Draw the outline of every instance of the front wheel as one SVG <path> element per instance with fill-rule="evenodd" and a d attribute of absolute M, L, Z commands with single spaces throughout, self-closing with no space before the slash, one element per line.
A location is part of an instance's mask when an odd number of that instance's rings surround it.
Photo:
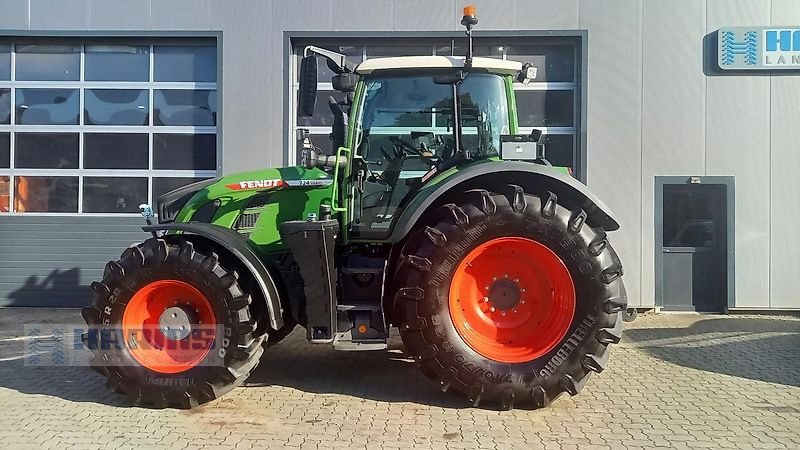
<path fill-rule="evenodd" d="M 620 262 L 602 230 L 589 227 L 585 211 L 566 209 L 551 192 L 538 195 L 527 194 L 519 186 L 508 186 L 503 194 L 477 190 L 466 192 L 461 203 L 444 205 L 429 222 L 436 224 L 415 231 L 404 246 L 396 275 L 396 310 L 401 319 L 400 330 L 406 348 L 419 363 L 424 373 L 439 382 L 442 391 L 453 389 L 464 393 L 475 407 L 482 401 L 499 401 L 504 408 L 511 409 L 515 403 L 544 407 L 564 391 L 574 395 L 580 391 L 592 373 L 601 372 L 607 364 L 610 344 L 617 343 L 621 337 L 623 312 L 627 303 Z"/>
<path fill-rule="evenodd" d="M 93 353 L 91 364 L 94 369 L 107 377 L 107 384 L 111 389 L 129 396 L 134 403 L 160 407 L 189 408 L 215 399 L 242 383 L 259 362 L 265 337 L 256 333 L 256 323 L 250 312 L 251 297 L 243 290 L 236 272 L 222 265 L 216 253 L 196 250 L 192 243 L 172 236 L 170 241 L 154 238 L 128 248 L 118 261 L 107 264 L 102 281 L 93 283 L 94 299 L 92 305 L 83 309 L 83 317 L 91 328 L 84 341 Z"/>

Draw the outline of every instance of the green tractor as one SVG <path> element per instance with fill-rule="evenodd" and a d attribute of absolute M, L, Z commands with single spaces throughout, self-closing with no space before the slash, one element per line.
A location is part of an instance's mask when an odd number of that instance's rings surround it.
<path fill-rule="evenodd" d="M 108 378 L 109 388 L 128 395 L 137 405 L 188 408 L 214 400 L 244 382 L 257 365 L 266 347 L 277 343 L 300 325 L 309 341 L 348 351 L 386 349 L 390 327 L 397 327 L 407 353 L 442 390 L 461 393 L 474 405 L 490 401 L 505 409 L 522 404 L 543 408 L 563 392 L 578 394 L 591 375 L 606 368 L 610 344 L 619 343 L 627 301 L 620 262 L 606 235 L 620 227 L 604 203 L 563 168 L 552 167 L 543 157 L 538 133 L 519 135 L 513 82 L 528 82 L 537 75 L 531 64 L 472 56 L 472 28 L 477 22 L 473 9 L 464 8 L 468 49 L 465 57 L 427 56 L 369 59 L 354 67 L 339 53 L 307 46 L 300 70 L 299 113 L 311 116 L 315 107 L 318 56 L 335 72 L 333 87 L 346 94 L 344 102 L 329 101 L 335 119 L 330 137 L 336 154 L 324 156 L 301 131 L 302 163 L 298 166 L 234 174 L 185 186 L 158 198 L 156 224 L 151 224 L 149 206 L 142 205 L 152 237 L 125 250 L 119 260 L 107 263 L 102 281 L 92 284 L 94 299 L 82 312 L 91 330 L 83 339 L 92 352 L 92 367 Z"/>

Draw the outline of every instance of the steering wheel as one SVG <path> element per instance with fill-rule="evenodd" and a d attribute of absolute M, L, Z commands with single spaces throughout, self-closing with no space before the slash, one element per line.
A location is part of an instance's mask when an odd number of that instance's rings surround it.
<path fill-rule="evenodd" d="M 421 155 L 420 150 L 414 146 L 414 145 L 403 139 L 398 136 L 390 136 L 389 139 L 395 146 L 400 148 L 400 150 L 407 149 L 409 153 L 416 155 Z"/>

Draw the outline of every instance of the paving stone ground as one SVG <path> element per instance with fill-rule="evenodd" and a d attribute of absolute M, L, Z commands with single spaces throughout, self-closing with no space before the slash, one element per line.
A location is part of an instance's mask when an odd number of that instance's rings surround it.
<path fill-rule="evenodd" d="M 579 397 L 562 396 L 548 409 L 503 412 L 485 408 L 470 408 L 461 397 L 442 393 L 401 353 L 399 339 L 393 340 L 394 351 L 346 353 L 307 343 L 298 330 L 283 343 L 266 351 L 261 364 L 246 385 L 215 402 L 191 411 L 132 408 L 124 397 L 106 391 L 103 378 L 86 367 L 32 367 L 25 358 L 23 324 L 82 323 L 77 310 L 0 309 L 0 444 L 4 449 L 127 448 L 332 448 L 339 447 L 400 448 L 583 448 L 800 448 L 800 319 L 791 317 L 671 315 L 643 315 L 627 327 L 624 340 L 614 348 L 610 365 L 603 373 L 592 378 Z"/>

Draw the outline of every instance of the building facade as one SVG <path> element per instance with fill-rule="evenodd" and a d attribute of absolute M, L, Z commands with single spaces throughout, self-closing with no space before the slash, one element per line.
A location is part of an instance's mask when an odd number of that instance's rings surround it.
<path fill-rule="evenodd" d="M 336 95 L 321 68 L 319 112 L 309 119 L 295 117 L 297 55 L 310 43 L 345 53 L 354 63 L 375 56 L 463 54 L 460 2 L 439 0 L 296 0 L 292 1 L 152 0 L 0 0 L 0 305 L 81 306 L 87 301 L 86 285 L 101 276 L 103 265 L 128 245 L 147 237 L 139 230 L 138 203 L 153 201 L 162 192 L 194 180 L 255 168 L 295 164 L 297 127 L 308 128 L 317 144 L 324 148 L 331 121 L 324 108 L 328 95 Z M 798 309 L 800 281 L 791 263 L 800 239 L 791 229 L 800 216 L 794 202 L 800 193 L 800 152 L 795 151 L 800 132 L 800 73 L 790 70 L 725 70 L 726 60 L 746 65 L 748 44 L 760 49 L 763 28 L 800 26 L 800 6 L 793 0 L 477 0 L 476 54 L 532 62 L 540 69 L 535 83 L 516 86 L 521 130 L 543 129 L 548 160 L 568 167 L 612 208 L 623 228 L 611 236 L 624 264 L 629 299 L 633 306 L 718 311 L 729 309 Z M 748 29 L 760 30 L 749 44 Z M 719 30 L 744 26 L 724 36 Z"/>

